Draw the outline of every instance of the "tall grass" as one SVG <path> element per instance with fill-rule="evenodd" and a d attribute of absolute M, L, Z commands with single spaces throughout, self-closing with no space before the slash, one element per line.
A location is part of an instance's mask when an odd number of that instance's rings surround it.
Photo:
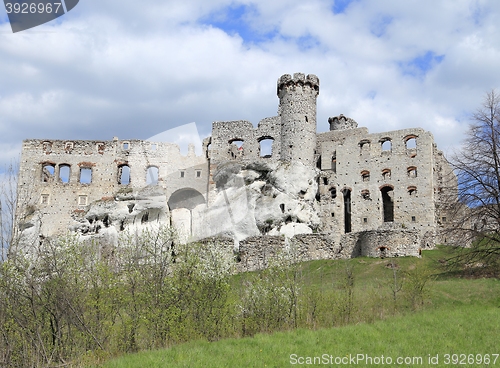
<path fill-rule="evenodd" d="M 284 367 L 307 357 L 317 357 L 325 359 L 325 354 L 335 362 L 335 357 L 357 357 L 359 353 L 364 356 L 362 360 L 355 360 L 359 366 L 367 366 L 366 355 L 372 358 L 380 357 L 391 358 L 395 363 L 398 357 L 412 359 L 410 364 L 403 364 L 399 366 L 448 367 L 454 364 L 445 364 L 447 354 L 459 354 L 474 355 L 475 363 L 479 362 L 478 353 L 484 358 L 487 353 L 493 362 L 494 354 L 498 354 L 498 335 L 500 331 L 500 309 L 493 307 L 475 306 L 452 309 L 443 308 L 389 319 L 369 324 L 359 324 L 327 329 L 313 330 L 302 329 L 271 334 L 258 334 L 251 338 L 229 339 L 211 343 L 200 341 L 179 345 L 166 350 L 146 352 L 126 356 L 106 363 L 102 368 L 172 367 Z M 438 364 L 428 364 L 431 356 L 436 363 L 436 356 Z M 484 366 L 481 364 L 467 364 L 461 366 Z M 385 366 L 398 366 L 396 364 L 389 364 Z M 495 363 L 500 364 L 500 359 Z"/>

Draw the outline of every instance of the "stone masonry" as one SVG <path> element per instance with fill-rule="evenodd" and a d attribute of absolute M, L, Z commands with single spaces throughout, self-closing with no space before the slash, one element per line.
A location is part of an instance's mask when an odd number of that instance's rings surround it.
<path fill-rule="evenodd" d="M 265 264 L 264 255 L 284 246 L 290 239 L 298 244 L 305 259 L 342 258 L 357 256 L 391 256 L 418 255 L 421 248 L 432 248 L 439 239 L 435 237 L 448 216 L 440 210 L 445 188 L 456 186 L 456 180 L 442 152 L 438 150 L 431 133 L 418 128 L 372 133 L 352 119 L 341 115 L 329 118 L 330 131 L 317 134 L 316 101 L 319 94 L 319 79 L 314 75 L 296 74 L 280 76 L 277 85 L 279 102 L 278 115 L 261 120 L 255 128 L 249 121 L 214 122 L 211 136 L 205 139 L 202 156 L 197 156 L 192 145 L 187 155 L 182 155 L 178 146 L 170 143 L 133 140 L 89 141 L 25 140 L 23 144 L 18 187 L 18 213 L 25 220 L 17 225 L 27 246 L 42 239 L 73 231 L 84 237 L 101 236 L 114 243 L 121 232 L 153 225 L 176 226 L 183 241 L 216 237 L 230 243 L 238 253 L 244 269 L 256 269 Z"/>

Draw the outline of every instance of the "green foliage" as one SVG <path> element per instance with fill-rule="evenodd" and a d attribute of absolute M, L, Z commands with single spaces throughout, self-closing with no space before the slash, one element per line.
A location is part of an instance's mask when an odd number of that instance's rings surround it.
<path fill-rule="evenodd" d="M 460 365 L 445 364 L 445 354 L 475 353 L 484 355 L 498 350 L 498 335 L 500 331 L 500 312 L 496 306 L 470 306 L 463 308 L 445 308 L 396 317 L 370 324 L 355 324 L 328 329 L 312 330 L 299 329 L 291 331 L 271 334 L 258 334 L 250 338 L 228 339 L 212 343 L 197 341 L 179 345 L 166 350 L 150 351 L 129 355 L 107 362 L 102 368 L 118 368 L 190 367 L 286 367 L 291 365 L 291 354 L 302 356 L 319 356 L 326 354 L 341 357 L 348 355 L 366 354 L 372 357 L 384 356 L 393 358 L 402 357 L 423 357 L 422 364 L 417 361 L 413 364 L 389 365 L 384 366 L 419 367 L 447 367 Z M 429 353 L 433 357 L 439 354 L 439 364 L 428 364 Z M 487 366 L 479 364 L 464 364 L 468 367 Z M 361 361 L 357 366 L 363 367 L 372 366 Z M 329 365 L 324 366 L 342 366 L 333 364 Z"/>
<path fill-rule="evenodd" d="M 61 365 L 84 366 L 100 363 L 115 355 L 162 348 L 195 340 L 214 341 L 224 338 L 258 336 L 262 333 L 309 328 L 315 329 L 371 322 L 416 310 L 450 304 L 449 294 L 454 295 L 453 302 L 461 306 L 480 301 L 486 304 L 493 296 L 490 290 L 498 285 L 479 286 L 492 281 L 484 280 L 469 289 L 459 289 L 455 281 L 445 278 L 434 280 L 432 264 L 443 255 L 438 251 L 424 254 L 424 259 L 398 258 L 397 268 L 386 260 L 362 258 L 340 261 L 326 260 L 303 263 L 295 244 L 285 244 L 282 250 L 267 260 L 268 268 L 262 271 L 234 275 L 234 252 L 217 244 L 198 244 L 180 245 L 176 243 L 176 234 L 165 227 L 140 233 L 123 234 L 116 248 L 100 244 L 81 242 L 70 236 L 45 243 L 35 259 L 20 255 L 0 264 L 0 366 L 19 367 L 29 366 L 48 367 Z M 498 296 L 493 303 L 500 304 Z"/>

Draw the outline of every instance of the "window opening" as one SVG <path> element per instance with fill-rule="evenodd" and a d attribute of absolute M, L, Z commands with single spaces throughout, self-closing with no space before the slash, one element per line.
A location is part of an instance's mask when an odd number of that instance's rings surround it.
<path fill-rule="evenodd" d="M 229 151 L 230 158 L 235 159 L 243 155 L 244 148 L 243 147 L 244 141 L 240 139 L 235 139 L 230 141 L 229 142 L 230 146 Z"/>
<path fill-rule="evenodd" d="M 332 156 L 331 169 L 335 174 L 336 172 L 337 161 L 336 158 L 336 152 L 334 152 Z"/>
<path fill-rule="evenodd" d="M 382 172 L 382 176 L 384 180 L 387 180 L 391 178 L 391 170 L 389 169 L 384 169 Z"/>
<path fill-rule="evenodd" d="M 60 179 L 62 183 L 69 183 L 70 179 L 70 167 L 71 166 L 62 164 L 63 165 L 59 165 L 59 179 Z"/>
<path fill-rule="evenodd" d="M 210 142 L 207 146 L 206 153 L 206 158 L 208 159 L 210 158 L 211 144 Z"/>
<path fill-rule="evenodd" d="M 159 171 L 158 167 L 154 166 L 149 166 L 146 173 L 146 184 L 149 185 L 154 185 L 158 184 L 159 176 Z"/>
<path fill-rule="evenodd" d="M 42 182 L 49 182 L 53 180 L 55 172 L 55 168 L 54 164 L 48 163 L 46 163 L 42 165 Z"/>
<path fill-rule="evenodd" d="M 92 181 L 92 168 L 89 168 L 84 167 L 80 168 L 80 183 L 83 184 L 90 184 Z"/>
<path fill-rule="evenodd" d="M 74 147 L 74 143 L 72 142 L 66 142 L 65 145 L 65 152 L 67 153 L 71 153 Z"/>
<path fill-rule="evenodd" d="M 416 147 L 416 137 L 411 137 L 406 140 L 406 148 L 409 149 L 415 149 Z"/>
<path fill-rule="evenodd" d="M 345 233 L 350 233 L 351 231 L 351 190 L 347 189 L 343 189 L 344 205 L 344 229 Z"/>
<path fill-rule="evenodd" d="M 408 167 L 407 169 L 408 177 L 412 178 L 416 178 L 417 176 L 417 168 L 412 166 L 413 167 Z"/>
<path fill-rule="evenodd" d="M 381 145 L 382 149 L 382 151 L 389 152 L 392 150 L 392 143 L 390 139 L 385 139 L 387 140 L 382 141 Z"/>
<path fill-rule="evenodd" d="M 316 167 L 319 169 L 321 169 L 321 156 L 319 156 L 316 163 Z"/>
<path fill-rule="evenodd" d="M 48 204 L 49 202 L 49 194 L 42 194 L 41 197 L 41 204 Z"/>
<path fill-rule="evenodd" d="M 370 141 L 368 140 L 363 140 L 359 142 L 360 150 L 360 154 L 368 153 L 370 149 Z"/>
<path fill-rule="evenodd" d="M 260 157 L 267 158 L 273 157 L 272 156 L 272 148 L 274 140 L 275 139 L 269 138 L 261 138 L 259 141 L 260 145 L 259 149 L 260 155 Z"/>
<path fill-rule="evenodd" d="M 364 182 L 368 182 L 370 179 L 370 172 L 365 170 L 361 172 L 362 181 Z"/>
<path fill-rule="evenodd" d="M 390 187 L 383 187 L 381 190 L 383 206 L 383 214 L 384 222 L 393 222 L 394 220 L 394 193 L 392 188 Z"/>
<path fill-rule="evenodd" d="M 79 195 L 78 200 L 78 204 L 81 205 L 87 205 L 87 195 Z"/>
<path fill-rule="evenodd" d="M 101 142 L 99 143 L 97 143 L 97 150 L 99 154 L 103 154 L 105 150 L 105 144 Z"/>
<path fill-rule="evenodd" d="M 130 184 L 130 167 L 127 165 L 120 165 L 118 169 L 118 183 L 122 185 L 126 185 Z"/>
<path fill-rule="evenodd" d="M 330 191 L 329 189 L 332 199 L 335 199 L 337 196 L 337 192 L 335 187 L 331 187 L 333 188 L 330 188 Z"/>

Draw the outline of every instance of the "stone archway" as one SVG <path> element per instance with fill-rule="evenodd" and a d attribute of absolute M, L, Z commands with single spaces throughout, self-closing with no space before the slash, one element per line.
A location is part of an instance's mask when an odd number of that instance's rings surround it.
<path fill-rule="evenodd" d="M 189 241 L 189 238 L 193 236 L 193 209 L 198 205 L 206 203 L 205 199 L 199 191 L 191 188 L 183 188 L 173 192 L 167 203 L 171 214 L 171 223 L 177 229 L 181 243 Z"/>
<path fill-rule="evenodd" d="M 169 210 L 184 208 L 190 210 L 194 209 L 198 205 L 206 203 L 205 199 L 202 194 L 198 191 L 194 189 L 190 188 L 183 188 L 174 192 L 169 198 L 168 203 Z"/>

